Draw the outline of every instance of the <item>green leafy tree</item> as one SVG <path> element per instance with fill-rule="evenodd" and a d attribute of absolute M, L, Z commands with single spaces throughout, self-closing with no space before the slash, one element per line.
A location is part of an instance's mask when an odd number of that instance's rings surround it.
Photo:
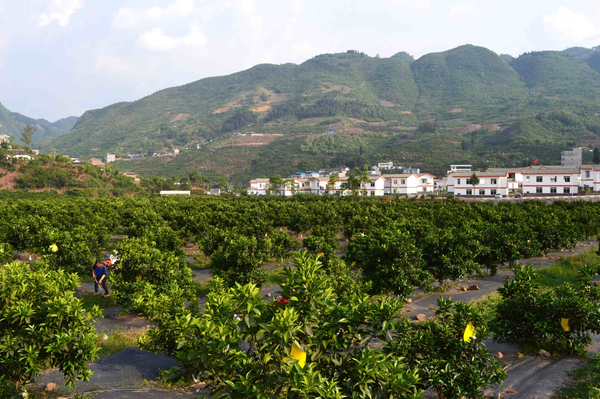
<path fill-rule="evenodd" d="M 480 180 L 476 173 L 474 171 L 470 178 L 471 180 L 471 185 L 473 186 L 474 190 L 476 186 L 480 184 Z"/>
<path fill-rule="evenodd" d="M 339 175 L 337 174 L 332 174 L 330 177 L 326 187 L 329 194 L 331 194 L 337 190 L 336 187 L 337 185 L 340 181 Z"/>
<path fill-rule="evenodd" d="M 597 147 L 596 147 L 593 152 L 593 163 L 596 164 L 600 164 L 600 149 Z"/>
<path fill-rule="evenodd" d="M 93 324 L 96 318 L 101 316 L 100 309 L 95 306 L 90 312 L 84 309 L 80 300 L 74 297 L 73 292 L 79 284 L 79 278 L 74 274 L 68 274 L 61 270 L 51 270 L 43 265 L 37 267 L 17 262 L 0 267 L 0 300 L 3 304 L 0 315 L 0 391 L 3 397 L 22 392 L 23 384 L 48 368 L 57 368 L 71 387 L 76 380 L 88 380 L 92 373 L 87 367 L 87 363 L 95 359 L 97 351 L 95 345 L 96 333 Z"/>
<path fill-rule="evenodd" d="M 284 184 L 284 182 L 280 175 L 276 175 L 269 178 L 269 185 L 267 189 L 267 194 L 281 195 L 281 189 L 280 189 Z"/>
<path fill-rule="evenodd" d="M 294 268 L 284 268 L 287 279 L 282 285 L 281 295 L 289 302 L 264 301 L 255 285 L 238 285 L 229 289 L 220 288 L 208 295 L 204 312 L 200 313 L 197 306 L 186 307 L 184 302 L 173 296 L 149 294 L 146 298 L 139 298 L 140 306 L 147 306 L 151 319 L 155 325 L 140 342 L 142 348 L 155 352 L 161 351 L 177 358 L 179 364 L 166 374 L 169 381 L 207 380 L 214 396 L 240 398 L 254 397 L 317 398 L 421 398 L 424 392 L 415 386 L 419 383 L 419 371 L 405 367 L 404 360 L 369 346 L 370 343 L 387 344 L 393 337 L 392 325 L 400 317 L 401 303 L 390 299 L 371 300 L 367 297 L 352 295 L 338 297 L 332 280 L 323 272 L 317 259 L 304 253 L 297 253 Z M 406 322 L 398 328 L 407 329 L 410 323 Z"/>
<path fill-rule="evenodd" d="M 597 304 L 600 299 L 600 288 L 593 285 L 592 280 L 598 273 L 597 267 L 587 266 L 580 271 L 577 284 L 566 283 L 552 290 L 543 291 L 539 288 L 538 277 L 530 264 L 517 270 L 513 279 L 505 281 L 503 286 L 498 290 L 504 300 L 498 305 L 497 316 L 492 325 L 496 340 L 514 342 L 561 353 L 572 352 L 582 355 L 586 352 L 586 346 L 592 343 L 590 331 L 594 333 L 600 332 L 600 310 Z M 567 331 L 561 321 L 566 320 Z"/>
<path fill-rule="evenodd" d="M 26 124 L 26 125 L 21 133 L 21 138 L 26 147 L 30 147 L 32 140 L 33 135 L 38 131 L 38 128 L 31 125 L 30 124 Z"/>
<path fill-rule="evenodd" d="M 284 183 L 286 188 L 290 191 L 292 195 L 295 195 L 298 191 L 300 187 L 299 188 L 299 183 L 294 179 L 286 179 Z"/>
<path fill-rule="evenodd" d="M 430 276 L 423 268 L 423 262 L 420 249 L 416 247 L 414 240 L 408 232 L 402 231 L 397 227 L 392 227 L 377 230 L 367 235 L 361 233 L 347 246 L 346 259 L 350 264 L 362 270 L 362 277 L 371 284 L 371 294 L 390 294 L 397 295 L 403 298 L 408 298 L 412 292 L 414 286 L 424 286 L 429 282 Z"/>
<path fill-rule="evenodd" d="M 506 373 L 499 362 L 489 352 L 483 342 L 489 335 L 484 316 L 471 305 L 458 302 L 453 305 L 452 300 L 440 297 L 434 319 L 414 324 L 409 329 L 395 328 L 400 334 L 383 350 L 398 357 L 403 357 L 411 367 L 419 369 L 419 373 L 425 387 L 432 388 L 440 399 L 466 398 L 485 398 L 482 388 L 490 387 L 501 383 L 506 377 Z M 465 341 L 465 330 L 470 323 L 475 329 L 474 335 Z"/>
<path fill-rule="evenodd" d="M 180 290 L 183 298 L 190 299 L 194 296 L 194 283 L 191 277 L 191 271 L 185 264 L 183 259 L 172 252 L 158 249 L 155 242 L 146 237 L 139 238 L 125 238 L 117 248 L 120 259 L 117 268 L 109 275 L 109 282 L 113 290 L 115 301 L 125 309 L 129 309 L 138 293 L 149 287 L 158 293 L 176 289 Z"/>

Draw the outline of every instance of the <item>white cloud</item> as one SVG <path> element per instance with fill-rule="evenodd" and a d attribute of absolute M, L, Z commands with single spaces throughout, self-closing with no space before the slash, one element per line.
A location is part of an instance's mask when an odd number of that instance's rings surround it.
<path fill-rule="evenodd" d="M 5 37 L 0 36 L 0 50 L 2 50 L 6 47 L 8 43 L 8 39 Z"/>
<path fill-rule="evenodd" d="M 177 38 L 169 36 L 164 33 L 162 28 L 156 28 L 152 30 L 144 32 L 140 37 L 140 43 L 149 50 L 158 51 L 169 51 L 184 47 L 190 48 L 203 46 L 208 41 L 204 34 L 198 26 L 193 26 L 188 34 L 182 37 Z"/>
<path fill-rule="evenodd" d="M 242 16 L 245 21 L 247 26 L 252 32 L 252 39 L 256 41 L 261 39 L 263 34 L 262 33 L 263 21 L 262 17 L 258 14 L 257 9 L 258 8 L 254 0 L 237 0 L 235 3 L 235 8 L 241 12 Z"/>
<path fill-rule="evenodd" d="M 304 42 L 293 45 L 290 49 L 291 54 L 298 55 L 309 56 L 314 55 L 315 51 L 315 49 L 313 45 L 307 40 L 304 41 Z"/>
<path fill-rule="evenodd" d="M 115 17 L 113 22 L 114 26 L 121 29 L 130 27 L 146 20 L 158 20 L 173 17 L 186 17 L 191 15 L 195 9 L 194 0 L 176 0 L 175 2 L 168 4 L 165 8 L 158 7 L 154 7 L 138 12 L 132 8 L 120 8 Z"/>
<path fill-rule="evenodd" d="M 304 10 L 305 6 L 303 0 L 292 0 L 292 9 L 295 14 L 299 14 Z"/>
<path fill-rule="evenodd" d="M 429 11 L 430 9 L 431 0 L 391 0 L 391 3 L 394 4 L 413 10 L 422 11 Z"/>
<path fill-rule="evenodd" d="M 460 17 L 477 13 L 481 8 L 481 4 L 474 2 L 470 4 L 458 5 L 452 5 L 449 12 L 450 16 L 456 17 Z"/>
<path fill-rule="evenodd" d="M 38 27 L 47 26 L 56 19 L 61 27 L 66 27 L 69 23 L 70 18 L 76 10 L 83 7 L 83 0 L 53 0 L 49 11 L 40 15 L 38 21 Z"/>
<path fill-rule="evenodd" d="M 579 42 L 585 39 L 591 38 L 599 33 L 598 27 L 594 25 L 585 13 L 581 12 L 574 12 L 562 6 L 557 9 L 553 9 L 551 13 L 542 15 L 542 22 L 546 31 L 550 32 L 553 38 L 563 41 L 574 42 Z"/>
<path fill-rule="evenodd" d="M 106 54 L 106 48 L 102 48 L 99 54 L 95 57 L 94 70 L 101 71 L 111 75 L 126 76 L 138 76 L 138 68 L 136 68 L 134 64 L 126 60 Z"/>

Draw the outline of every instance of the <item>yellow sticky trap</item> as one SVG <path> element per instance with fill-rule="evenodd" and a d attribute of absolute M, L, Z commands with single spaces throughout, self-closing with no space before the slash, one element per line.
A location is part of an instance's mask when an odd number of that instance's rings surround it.
<path fill-rule="evenodd" d="M 476 337 L 475 336 L 475 328 L 472 323 L 473 322 L 469 322 L 469 323 L 465 329 L 463 336 L 463 340 L 466 342 L 470 343 L 472 338 Z"/>
<path fill-rule="evenodd" d="M 565 332 L 569 332 L 570 330 L 569 323 L 569 319 L 567 318 L 561 318 L 561 325 Z"/>
<path fill-rule="evenodd" d="M 142 279 L 142 276 L 141 275 L 137 275 L 136 278 L 137 282 L 138 281 Z"/>
<path fill-rule="evenodd" d="M 306 352 L 303 352 L 296 344 L 292 344 L 291 353 L 292 358 L 291 359 L 286 357 L 284 360 L 285 361 L 293 359 L 297 360 L 300 367 L 302 368 L 305 366 L 306 362 Z"/>

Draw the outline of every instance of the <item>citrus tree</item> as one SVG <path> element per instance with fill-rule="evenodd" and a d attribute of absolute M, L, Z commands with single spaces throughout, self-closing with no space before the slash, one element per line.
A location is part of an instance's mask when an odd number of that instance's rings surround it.
<path fill-rule="evenodd" d="M 89 312 L 84 309 L 80 300 L 72 295 L 79 282 L 77 275 L 66 273 L 62 270 L 51 270 L 45 263 L 40 263 L 35 266 L 14 262 L 0 268 L 0 336 L 0 391 L 7 395 L 13 392 L 21 393 L 23 384 L 46 369 L 55 367 L 64 375 L 65 381 L 71 385 L 77 380 L 89 380 L 91 373 L 86 364 L 96 358 L 94 319 L 102 315 L 96 306 Z"/>
<path fill-rule="evenodd" d="M 144 349 L 164 352 L 177 358 L 179 363 L 166 374 L 171 381 L 208 380 L 214 397 L 344 398 L 420 398 L 423 392 L 415 386 L 419 381 L 419 371 L 406 367 L 403 360 L 377 349 L 373 345 L 388 342 L 394 333 L 392 329 L 395 320 L 400 317 L 401 303 L 388 299 L 372 300 L 368 297 L 356 296 L 338 297 L 331 281 L 322 270 L 318 259 L 305 253 L 297 253 L 295 260 L 296 268 L 286 268 L 287 282 L 282 284 L 282 295 L 289 303 L 263 301 L 256 285 L 250 284 L 213 292 L 208 295 L 204 312 L 200 313 L 195 303 L 186 308 L 182 301 L 166 293 L 158 296 L 151 292 L 138 298 L 138 304 L 145 307 L 155 325 L 139 343 Z"/>

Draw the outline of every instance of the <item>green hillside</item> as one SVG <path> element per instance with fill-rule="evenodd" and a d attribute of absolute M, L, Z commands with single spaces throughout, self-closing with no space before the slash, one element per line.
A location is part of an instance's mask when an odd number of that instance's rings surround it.
<path fill-rule="evenodd" d="M 470 45 L 465 45 L 446 52 L 427 54 L 410 65 L 415 77 L 415 81 L 420 91 L 420 99 L 418 105 L 418 111 L 425 114 L 430 113 L 441 116 L 454 111 L 457 117 L 461 117 L 465 114 L 473 116 L 490 108 L 504 107 L 516 102 L 522 102 L 527 96 L 527 89 L 513 69 L 498 55 L 487 49 Z"/>
<path fill-rule="evenodd" d="M 10 111 L 0 104 L 0 134 L 13 136 L 17 142 L 20 142 L 20 134 L 27 123 L 33 125 L 39 129 L 34 136 L 32 142 L 37 143 L 45 139 L 51 138 L 67 132 L 73 128 L 78 121 L 78 117 L 70 117 L 62 119 L 52 123 L 44 119 L 36 119 L 30 118 L 15 112 Z"/>
<path fill-rule="evenodd" d="M 531 90 L 533 95 L 553 99 L 562 99 L 567 98 L 571 101 L 579 102 L 589 100 L 596 101 L 600 99 L 600 75 L 594 71 L 585 62 L 563 52 L 551 51 L 543 51 L 522 54 L 510 64 Z"/>

